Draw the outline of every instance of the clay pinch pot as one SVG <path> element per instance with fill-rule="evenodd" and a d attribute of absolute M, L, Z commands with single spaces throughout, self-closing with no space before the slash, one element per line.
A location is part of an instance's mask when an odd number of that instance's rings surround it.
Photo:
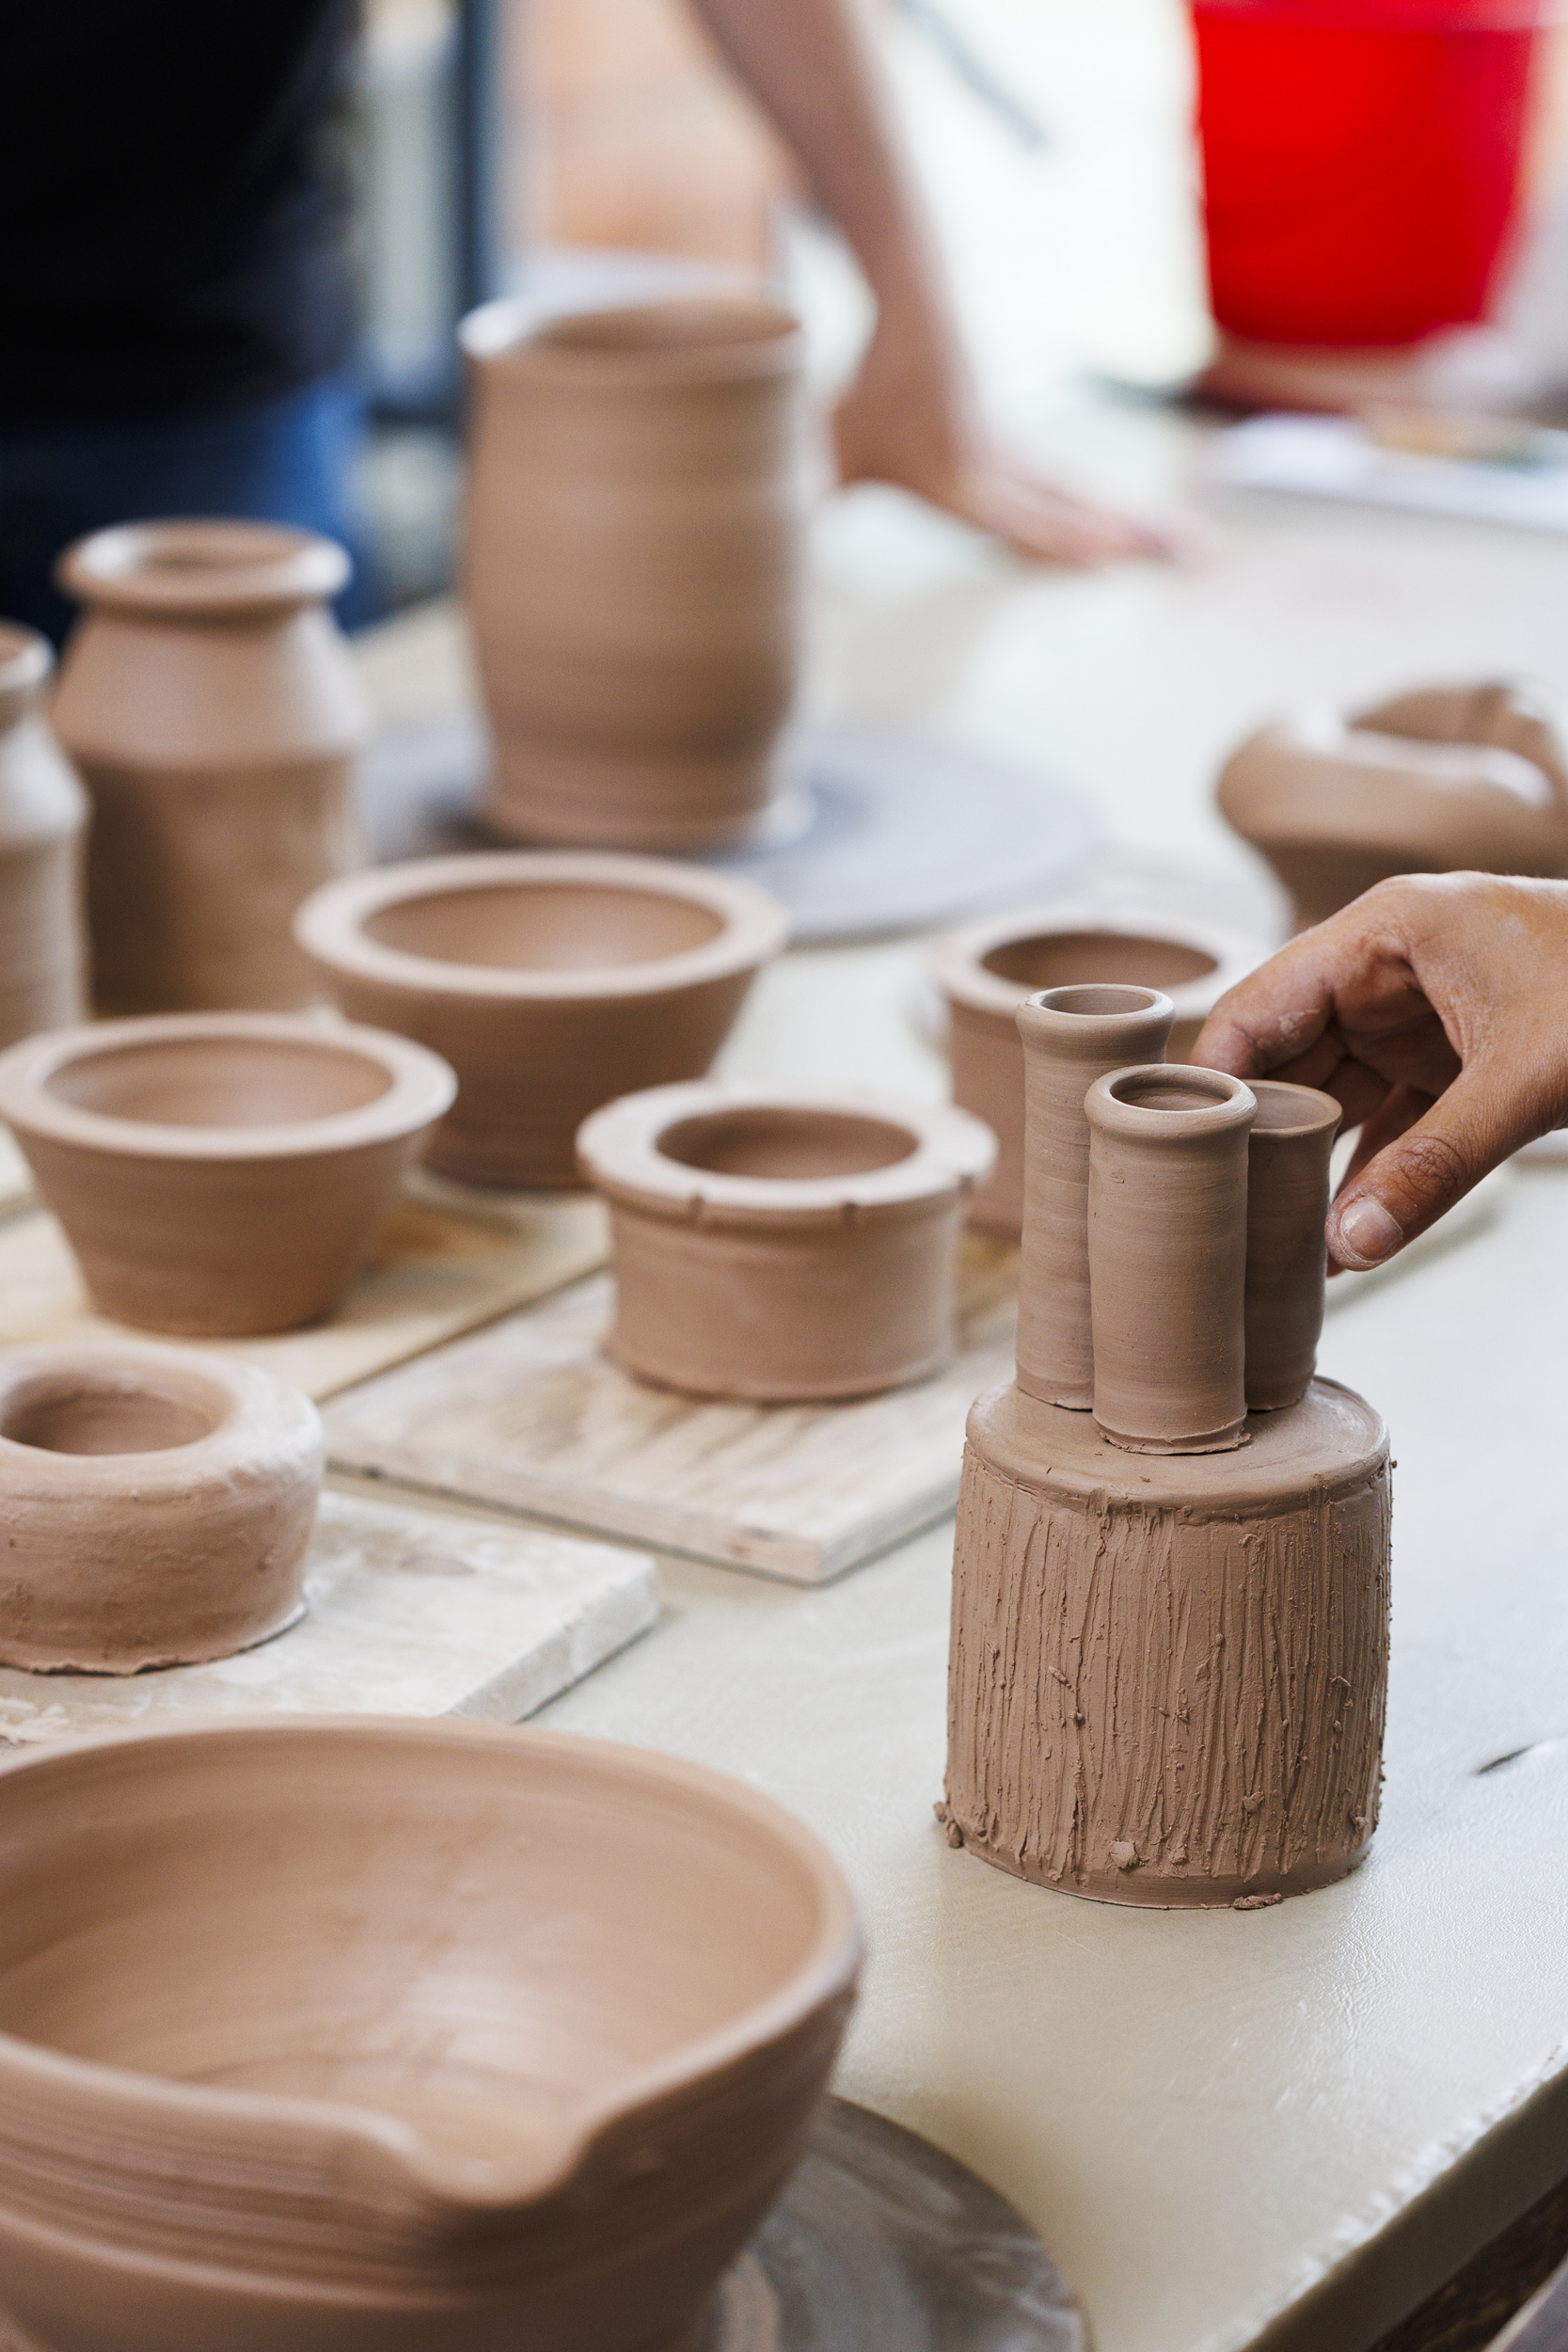
<path fill-rule="evenodd" d="M 785 946 L 789 920 L 776 901 L 752 884 L 677 864 L 608 854 L 540 851 L 458 856 L 412 862 L 326 885 L 299 913 L 295 933 L 343 1012 L 415 1038 L 446 1057 L 458 1074 L 457 1099 L 428 1144 L 427 1162 L 447 1176 L 492 1185 L 570 1186 L 578 1182 L 574 1138 L 584 1119 L 614 1096 L 705 1074 L 731 1027 L 758 969 Z"/>
<path fill-rule="evenodd" d="M 81 1026 L 25 1041 L 0 1057 L 0 1116 L 10 1123 L 44 1200 L 63 1225 L 92 1298 L 103 1312 L 139 1327 L 183 1336 L 232 1337 L 292 1329 L 329 1311 L 386 1215 L 404 1168 L 456 1092 L 451 1071 L 426 1048 L 379 1031 L 279 1014 L 182 1014 Z"/>
<path fill-rule="evenodd" d="M 0 1663 L 32 1672 L 71 1670 L 118 1675 L 226 1657 L 282 1632 L 303 1613 L 302 1574 L 325 1463 L 320 1418 L 309 1400 L 259 1368 L 182 1350 L 75 1345 L 8 1350 L 0 1355 Z"/>
<path fill-rule="evenodd" d="M 81 1019 L 86 1009 L 81 866 L 87 814 L 87 794 L 40 716 L 40 704 L 55 659 L 47 640 L 32 629 L 0 621 L 0 1047 L 40 1030 Z"/>
<path fill-rule="evenodd" d="M 0 1759 L 0 2306 L 41 2352 L 678 2352 L 696 2343 L 711 2292 L 802 2153 L 853 2000 L 861 1942 L 843 1874 L 814 1835 L 768 1799 L 715 1773 L 645 1751 L 525 1728 L 357 1717 L 252 1721 L 112 1736 Z"/>
<path fill-rule="evenodd" d="M 584 1173 L 609 1202 L 618 1305 L 608 1354 L 634 1376 L 692 1394 L 783 1403 L 860 1396 L 915 1381 L 942 1368 L 955 1352 L 955 1261 L 966 1195 L 990 1168 L 994 1140 L 979 1121 L 948 1106 L 728 1087 L 711 1082 L 654 1089 L 610 1104 L 586 1122 L 578 1140 Z"/>

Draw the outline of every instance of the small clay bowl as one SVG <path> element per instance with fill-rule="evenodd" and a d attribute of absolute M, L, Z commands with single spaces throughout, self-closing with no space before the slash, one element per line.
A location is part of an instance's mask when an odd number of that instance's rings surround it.
<path fill-rule="evenodd" d="M 302 1614 L 302 1571 L 324 1468 L 320 1417 L 309 1400 L 256 1367 L 172 1349 L 62 1345 L 0 1353 L 0 1531 L 5 1549 L 0 1586 L 0 1663 L 39 1673 L 67 1669 L 117 1675 L 225 1657 L 278 1634 Z"/>
<path fill-rule="evenodd" d="M 343 1011 L 414 1037 L 448 1058 L 458 1075 L 458 1099 L 433 1136 L 425 1157 L 441 1173 L 480 1184 L 556 1187 L 578 1183 L 574 1138 L 583 1120 L 609 1100 L 643 1088 L 703 1075 L 724 1040 L 758 969 L 784 946 L 789 923 L 782 907 L 755 885 L 673 863 L 623 855 L 542 851 L 468 855 L 413 862 L 336 882 L 314 893 L 295 917 L 296 937 Z"/>
<path fill-rule="evenodd" d="M 945 1105 L 766 1091 L 706 1082 L 650 1090 L 609 1105 L 585 1123 L 578 1141 L 584 1173 L 610 1203 L 618 1308 L 607 1352 L 637 1377 L 698 1395 L 784 1402 L 861 1396 L 917 1380 L 940 1369 L 954 1354 L 956 1251 L 966 1196 L 992 1165 L 994 1139 L 979 1120 Z"/>
<path fill-rule="evenodd" d="M 995 1174 L 972 1197 L 970 1222 L 1016 1238 L 1022 1227 L 1024 1125 L 1023 1065 L 1015 1014 L 1029 994 L 1065 986 L 1117 984 L 1148 987 L 1169 995 L 1176 1009 L 1167 1058 L 1183 1061 L 1214 1004 L 1267 954 L 1267 946 L 1220 928 L 1175 917 L 1115 914 L 1093 909 L 1056 908 L 1018 911 L 988 918 L 945 936 L 932 949 L 932 970 L 946 998 L 949 1017 L 948 1046 L 956 1102 L 990 1124 L 999 1141 Z"/>
<path fill-rule="evenodd" d="M 0 2304 L 28 2338 L 83 2352 L 633 2352 L 696 2344 L 705 2303 L 802 2153 L 852 2002 L 861 1947 L 850 1896 L 836 1864 L 811 1831 L 748 1787 L 647 1751 L 492 1724 L 356 1718 L 246 1720 L 87 1740 L 0 1759 Z"/>
<path fill-rule="evenodd" d="M 425 1048 L 371 1029 L 326 1025 L 303 1016 L 226 1013 L 168 1015 L 92 1025 L 35 1036 L 0 1056 L 0 1117 L 10 1122 L 43 1198 L 64 1227 L 93 1300 L 105 1313 L 136 1327 L 184 1336 L 241 1336 L 294 1328 L 330 1311 L 385 1216 L 404 1166 L 455 1094 L 453 1073 Z"/>

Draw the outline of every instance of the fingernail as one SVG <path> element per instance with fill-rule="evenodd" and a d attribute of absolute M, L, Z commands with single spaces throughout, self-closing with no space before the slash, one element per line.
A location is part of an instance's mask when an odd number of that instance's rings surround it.
<path fill-rule="evenodd" d="M 1403 1238 L 1402 1229 L 1388 1210 L 1372 1195 L 1365 1193 L 1351 1202 L 1339 1215 L 1337 1226 L 1340 1251 L 1367 1266 L 1383 1262 L 1398 1248 Z"/>

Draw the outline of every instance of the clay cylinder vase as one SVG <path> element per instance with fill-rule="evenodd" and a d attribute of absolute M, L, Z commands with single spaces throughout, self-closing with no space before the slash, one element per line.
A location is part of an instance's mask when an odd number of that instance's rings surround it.
<path fill-rule="evenodd" d="M 1088 1226 L 1096 1423 L 1112 1443 L 1136 1453 L 1204 1453 L 1232 1448 L 1245 1441 L 1244 1294 L 1247 1248 L 1248 1139 L 1257 1100 L 1243 1082 L 1213 1071 L 1155 1064 L 1112 1073 L 1091 1086 L 1085 1104 L 1091 1132 Z"/>
<path fill-rule="evenodd" d="M 51 647 L 40 634 L 12 624 L 0 623 L 0 1045 L 81 1019 L 86 1008 L 81 864 L 88 804 L 81 785 L 40 715 L 40 695 L 54 662 Z"/>
<path fill-rule="evenodd" d="M 909 1383 L 939 1370 L 954 1354 L 956 1259 L 966 1190 L 989 1170 L 994 1143 L 980 1123 L 946 1106 L 767 1092 L 709 1083 L 656 1089 L 609 1105 L 585 1123 L 578 1143 L 584 1172 L 610 1203 L 618 1304 L 608 1353 L 636 1377 L 695 1394 L 782 1403 L 863 1395 Z"/>
<path fill-rule="evenodd" d="M 1169 1031 L 1173 1009 L 1168 996 L 1144 987 L 1101 985 L 1051 989 L 1026 1001 L 1013 1015 L 1016 1035 L 1021 1039 L 1027 1109 L 1025 1213 L 1021 1266 L 1017 1360 L 1019 1385 L 1027 1394 L 1070 1408 L 1087 1410 L 1094 1401 L 1094 1368 L 1087 1233 L 1090 1134 L 1084 1102 L 1090 1085 L 1108 1072 L 1159 1057 Z"/>
<path fill-rule="evenodd" d="M 451 1069 L 419 1044 L 382 1032 L 289 1016 L 189 1014 L 84 1026 L 29 1040 L 0 1057 L 0 1116 L 10 1123 L 44 1200 L 62 1223 L 93 1301 L 105 1313 L 136 1327 L 182 1336 L 233 1337 L 295 1328 L 331 1310 L 385 1217 L 403 1170 L 456 1092 Z"/>
<path fill-rule="evenodd" d="M 302 1573 L 324 1467 L 320 1417 L 310 1401 L 258 1368 L 183 1351 L 75 1344 L 0 1352 L 0 1663 L 34 1672 L 68 1669 L 118 1675 L 226 1657 L 281 1632 L 303 1613 Z"/>
<path fill-rule="evenodd" d="M 795 319 L 761 301 L 724 297 L 667 303 L 557 320 L 521 335 L 511 305 L 493 305 L 468 321 L 464 338 L 472 369 L 473 446 L 467 512 L 466 589 L 494 747 L 488 820 L 514 839 L 674 852 L 721 846 L 744 838 L 775 792 L 775 742 L 792 702 L 798 666 L 802 543 L 801 337 Z"/>
<path fill-rule="evenodd" d="M 1258 1108 L 1248 1137 L 1247 1231 L 1244 1316 L 1245 1391 L 1248 1410 L 1275 1410 L 1297 1402 L 1312 1379 L 1324 1309 L 1325 1224 L 1330 1197 L 1330 1156 L 1341 1116 L 1339 1104 L 1318 1089 L 1256 1078 L 1249 1082 Z"/>
<path fill-rule="evenodd" d="M 361 861 L 350 800 L 351 770 L 368 718 L 348 647 L 325 605 L 348 577 L 348 558 L 336 544 L 304 532 L 248 522 L 183 521 L 126 525 L 80 541 L 61 559 L 61 583 L 87 610 L 66 650 L 53 721 L 92 795 L 88 892 L 95 997 L 101 1010 L 123 1013 L 205 1009 L 293 1009 L 313 1001 L 318 983 L 290 931 L 294 908 L 320 882 Z"/>
<path fill-rule="evenodd" d="M 749 882 L 667 862 L 606 854 L 548 851 L 484 854 L 411 862 L 325 885 L 296 917 L 297 935 L 341 1009 L 352 1017 L 411 1036 L 442 1055 L 457 1073 L 457 1099 L 426 1147 L 428 1164 L 445 1175 L 483 1185 L 568 1186 L 577 1184 L 576 1134 L 585 1118 L 613 1097 L 705 1074 L 727 1034 L 758 969 L 784 946 L 789 920 L 776 901 Z"/>

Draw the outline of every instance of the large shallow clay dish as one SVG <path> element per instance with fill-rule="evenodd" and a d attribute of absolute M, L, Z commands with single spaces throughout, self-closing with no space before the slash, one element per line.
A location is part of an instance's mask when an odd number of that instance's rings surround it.
<path fill-rule="evenodd" d="M 816 1837 L 765 1797 L 710 1772 L 643 1751 L 531 1730 L 363 1719 L 286 1719 L 112 1737 L 0 1761 L 0 2308 L 47 2352 L 686 2352 L 714 2281 L 752 2232 L 803 2149 L 853 1998 L 860 1941 L 843 1876 Z"/>
<path fill-rule="evenodd" d="M 617 1095 L 705 1074 L 729 1030 L 758 968 L 784 946 L 788 919 L 775 900 L 752 884 L 665 861 L 607 854 L 542 851 L 426 859 L 350 878 L 319 890 L 298 915 L 295 933 L 343 1011 L 416 1038 L 447 1057 L 458 1074 L 458 1098 L 428 1146 L 429 1164 L 448 1175 L 485 1184 L 547 1186 L 576 1184 L 575 1133 L 586 1116 Z"/>

